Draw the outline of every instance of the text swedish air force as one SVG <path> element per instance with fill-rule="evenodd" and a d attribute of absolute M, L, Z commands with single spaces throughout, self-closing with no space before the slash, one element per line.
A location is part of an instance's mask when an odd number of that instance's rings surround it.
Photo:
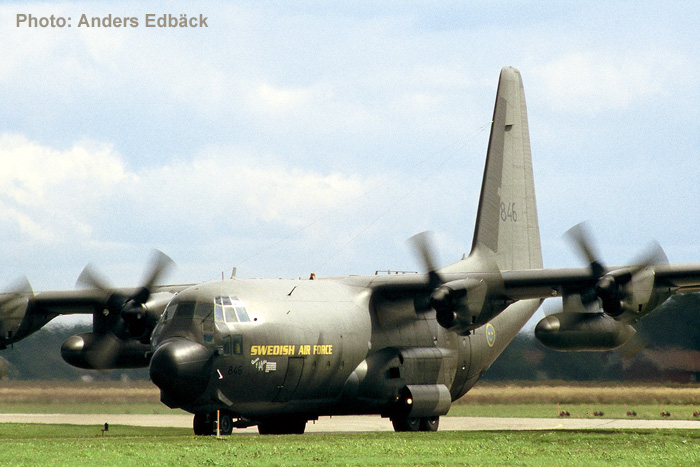
<path fill-rule="evenodd" d="M 137 28 L 143 25 L 148 28 L 208 28 L 208 17 L 201 14 L 190 16 L 186 14 L 175 15 L 169 14 L 145 14 L 142 23 L 138 17 L 120 16 L 109 14 L 105 16 L 90 16 L 82 14 L 77 23 L 77 27 L 96 28 Z M 16 27 L 39 28 L 72 28 L 72 17 L 65 17 L 52 15 L 48 16 L 39 16 L 21 13 L 16 15 Z"/>

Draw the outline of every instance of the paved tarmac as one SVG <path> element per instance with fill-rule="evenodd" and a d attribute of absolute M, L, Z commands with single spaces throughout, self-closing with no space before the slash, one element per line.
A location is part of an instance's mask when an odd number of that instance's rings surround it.
<path fill-rule="evenodd" d="M 440 431 L 526 430 L 585 430 L 608 429 L 700 429 L 700 420 L 674 420 L 670 419 L 658 420 L 620 419 L 536 418 L 457 417 L 456 417 L 440 417 Z M 0 414 L 0 423 L 33 423 L 95 425 L 101 427 L 108 422 L 110 426 L 123 425 L 166 427 L 192 427 L 192 415 L 186 414 L 143 415 L 135 414 Z M 377 416 L 339 416 L 337 417 L 322 417 L 317 421 L 308 423 L 306 432 L 358 432 L 393 431 L 391 421 Z M 252 427 L 247 429 L 235 430 L 235 434 L 257 433 L 257 428 Z"/>

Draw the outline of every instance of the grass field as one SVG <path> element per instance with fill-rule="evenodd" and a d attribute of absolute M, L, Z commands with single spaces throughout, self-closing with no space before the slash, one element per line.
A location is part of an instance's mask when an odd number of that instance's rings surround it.
<path fill-rule="evenodd" d="M 113 465 L 216 465 L 261 466 L 357 465 L 384 466 L 438 465 L 511 466 L 613 466 L 617 465 L 662 466 L 700 465 L 700 434 L 699 430 L 587 431 L 501 432 L 497 431 L 469 432 L 339 434 L 310 434 L 299 436 L 233 436 L 219 440 L 214 437 L 194 437 L 186 429 L 129 427 L 115 426 L 103 437 L 94 427 L 0 424 L 0 465 L 6 466 L 39 464 L 96 466 Z"/>
<path fill-rule="evenodd" d="M 45 464 L 60 465 L 234 465 L 238 466 L 379 465 L 406 466 L 414 465 L 603 466 L 625 465 L 664 466 L 700 465 L 700 430 L 483 431 L 479 432 L 307 434 L 302 436 L 260 436 L 240 435 L 218 440 L 214 437 L 194 437 L 190 429 L 114 426 L 104 435 L 94 426 L 9 424 L 0 424 L 0 466 Z M 672 412 L 672 418 L 690 418 L 690 409 L 700 404 L 700 389 L 692 386 L 587 386 L 528 384 L 496 385 L 480 384 L 454 405 L 449 415 L 557 417 L 559 408 L 569 410 L 572 417 L 589 417 L 591 410 L 603 410 L 606 417 L 623 418 L 621 411 L 635 409 L 639 417 L 658 418 L 661 407 Z M 148 382 L 114 383 L 31 383 L 0 381 L 0 411 L 39 413 L 174 413 L 160 403 L 157 389 Z"/>

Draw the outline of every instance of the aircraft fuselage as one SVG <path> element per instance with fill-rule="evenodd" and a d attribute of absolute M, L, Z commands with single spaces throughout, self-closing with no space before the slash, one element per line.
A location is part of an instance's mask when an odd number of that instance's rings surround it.
<path fill-rule="evenodd" d="M 153 333 L 152 380 L 160 387 L 163 403 L 198 414 L 226 410 L 235 417 L 255 421 L 285 414 L 309 420 L 324 415 L 371 413 L 392 417 L 401 412 L 422 416 L 438 416 L 446 413 L 451 402 L 465 393 L 492 362 L 539 305 L 539 301 L 522 301 L 515 304 L 515 313 L 507 312 L 468 336 L 459 336 L 439 326 L 433 310 L 422 312 L 413 297 L 383 301 L 373 296 L 371 286 L 375 281 L 390 282 L 393 276 L 352 276 L 338 279 L 304 280 L 237 279 L 202 284 L 183 290 L 171 302 Z"/>

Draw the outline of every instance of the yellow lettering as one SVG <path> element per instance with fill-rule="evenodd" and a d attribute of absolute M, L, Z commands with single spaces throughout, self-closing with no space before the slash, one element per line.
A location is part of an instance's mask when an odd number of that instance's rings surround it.
<path fill-rule="evenodd" d="M 292 344 L 288 344 L 286 345 L 254 345 L 250 347 L 250 356 L 292 356 L 297 355 L 297 346 Z M 298 351 L 298 355 L 311 355 L 311 345 L 300 345 Z M 326 347 L 332 347 L 330 346 L 314 346 L 314 354 L 327 354 Z"/>
<path fill-rule="evenodd" d="M 313 354 L 316 355 L 332 355 L 333 353 L 332 344 L 327 344 L 329 345 L 314 345 L 313 348 Z"/>

